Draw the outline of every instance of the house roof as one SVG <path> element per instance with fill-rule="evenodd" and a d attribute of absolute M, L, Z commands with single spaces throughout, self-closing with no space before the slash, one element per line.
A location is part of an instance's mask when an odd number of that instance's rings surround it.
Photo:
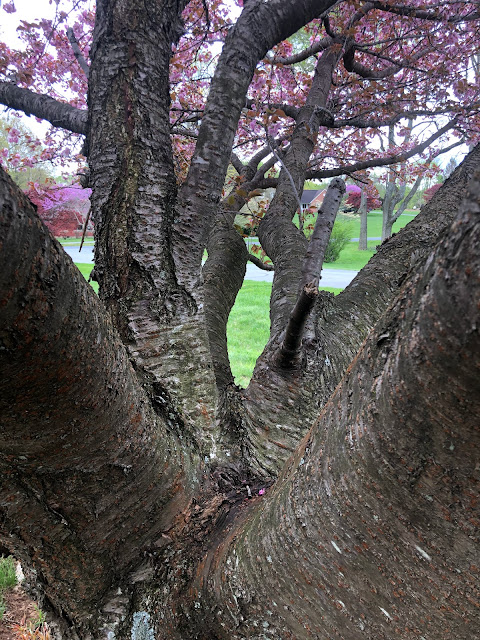
<path fill-rule="evenodd" d="M 314 198 L 318 195 L 324 190 L 321 189 L 317 189 L 319 190 L 304 190 L 301 197 L 301 203 L 304 204 L 310 204 Z"/>

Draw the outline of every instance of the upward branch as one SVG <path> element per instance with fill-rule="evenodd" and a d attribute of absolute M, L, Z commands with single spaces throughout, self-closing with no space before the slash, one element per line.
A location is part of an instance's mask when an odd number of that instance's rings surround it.
<path fill-rule="evenodd" d="M 321 208 L 318 213 L 313 233 L 310 240 L 303 265 L 301 289 L 289 318 L 284 338 L 281 345 L 279 354 L 281 366 L 287 367 L 291 365 L 300 350 L 302 338 L 308 317 L 318 295 L 318 288 L 323 260 L 338 209 L 345 191 L 345 183 L 340 179 L 335 179 L 330 183 Z"/>
<path fill-rule="evenodd" d="M 292 34 L 334 4 L 336 0 L 303 0 L 300 4 L 284 0 L 272 0 L 267 3 L 253 3 L 246 6 L 236 24 L 229 32 L 213 78 L 199 133 L 198 141 L 187 179 L 179 194 L 174 240 L 174 254 L 179 281 L 195 295 L 196 283 L 195 275 L 199 270 L 208 232 L 211 227 L 216 207 L 219 201 L 241 110 L 245 104 L 245 97 L 257 64 L 274 45 Z"/>
<path fill-rule="evenodd" d="M 78 63 L 88 79 L 89 76 L 89 66 L 81 51 L 79 45 L 72 28 L 67 28 L 67 36 L 72 47 L 73 52 Z"/>

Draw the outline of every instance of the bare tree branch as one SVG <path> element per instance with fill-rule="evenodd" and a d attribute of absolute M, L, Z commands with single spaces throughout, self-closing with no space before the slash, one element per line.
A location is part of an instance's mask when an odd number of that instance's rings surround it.
<path fill-rule="evenodd" d="M 414 147 L 408 151 L 399 153 L 385 158 L 377 158 L 370 160 L 360 161 L 350 165 L 346 165 L 332 169 L 316 170 L 311 170 L 307 172 L 306 178 L 311 179 L 316 178 L 316 179 L 346 175 L 369 168 L 379 166 L 386 166 L 402 162 L 422 152 L 429 147 L 432 143 L 454 127 L 458 118 L 456 115 L 453 119 L 422 143 Z M 263 188 L 266 188 L 263 183 Z"/>
<path fill-rule="evenodd" d="M 76 59 L 79 65 L 84 72 L 86 77 L 89 78 L 89 66 L 86 60 L 83 55 L 79 45 L 72 28 L 68 26 L 66 33 Z"/>
<path fill-rule="evenodd" d="M 422 10 L 412 5 L 391 5 L 377 0 L 371 3 L 374 7 L 376 9 L 402 16 L 430 21 L 441 22 L 446 22 L 455 24 L 460 22 L 477 20 L 480 15 L 479 11 L 476 11 L 464 16 L 455 14 L 448 17 L 443 16 L 437 11 L 432 11 Z"/>
<path fill-rule="evenodd" d="M 321 207 L 318 213 L 313 233 L 310 240 L 304 262 L 302 282 L 304 286 L 311 282 L 315 284 L 318 288 L 322 266 L 326 250 L 337 213 L 346 189 L 344 181 L 340 178 L 336 178 L 331 181 L 326 193 Z"/>
<path fill-rule="evenodd" d="M 301 290 L 290 316 L 280 350 L 279 357 L 281 366 L 290 366 L 299 352 L 304 331 L 308 317 L 318 294 L 318 286 L 325 253 L 330 237 L 336 215 L 346 188 L 342 179 L 334 179 L 330 183 L 321 208 L 318 213 L 313 233 L 309 243 L 303 264 Z"/>
<path fill-rule="evenodd" d="M 274 271 L 274 266 L 267 263 L 262 262 L 260 259 L 255 256 L 251 254 L 249 254 L 248 260 L 254 264 L 254 265 L 263 270 L 268 271 Z"/>
<path fill-rule="evenodd" d="M 62 128 L 72 132 L 85 135 L 87 132 L 87 111 L 77 108 L 65 103 L 60 102 L 46 95 L 34 93 L 28 89 L 21 88 L 12 83 L 6 82 L 0 82 L 0 103 L 10 108 L 17 110 L 22 111 L 27 115 L 33 115 L 39 118 L 46 120 L 56 127 Z"/>
<path fill-rule="evenodd" d="M 330 37 L 326 37 L 316 42 L 306 49 L 294 55 L 286 57 L 276 56 L 268 59 L 274 64 L 280 64 L 285 66 L 299 63 L 316 54 L 327 49 L 335 41 Z"/>
<path fill-rule="evenodd" d="M 318 287 L 313 283 L 309 283 L 303 287 L 292 310 L 281 346 L 279 352 L 279 364 L 284 367 L 290 367 L 294 361 L 299 352 L 307 320 L 311 311 L 318 296 Z"/>

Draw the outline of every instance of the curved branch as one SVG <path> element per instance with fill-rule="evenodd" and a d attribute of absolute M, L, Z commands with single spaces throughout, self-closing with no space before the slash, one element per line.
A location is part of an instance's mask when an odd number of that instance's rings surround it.
<path fill-rule="evenodd" d="M 236 23 L 227 36 L 212 82 L 199 133 L 199 138 L 187 178 L 179 193 L 176 222 L 174 229 L 174 257 L 178 281 L 195 297 L 197 291 L 198 275 L 206 241 L 219 201 L 241 110 L 245 104 L 245 99 L 256 65 L 276 43 L 284 39 L 335 4 L 336 0 L 303 0 L 301 4 L 275 0 L 271 0 L 267 3 L 248 3 Z M 218 104 L 223 104 L 222 109 L 218 110 Z M 227 85 L 230 89 L 224 92 Z"/>
<path fill-rule="evenodd" d="M 378 0 L 370 2 L 375 9 L 394 14 L 407 17 L 429 21 L 444 22 L 454 24 L 476 20 L 480 17 L 480 13 L 476 11 L 464 16 L 459 15 L 455 15 L 448 17 L 442 15 L 435 11 L 422 10 L 412 5 L 401 5 L 387 4 Z"/>
<path fill-rule="evenodd" d="M 268 59 L 270 63 L 286 66 L 295 64 L 301 62 L 318 53 L 325 50 L 336 41 L 330 36 L 316 42 L 306 49 L 294 55 L 286 57 L 276 56 Z"/>
<path fill-rule="evenodd" d="M 275 267 L 272 265 L 264 262 L 252 254 L 249 254 L 248 259 L 253 264 L 259 268 L 266 271 L 270 271 L 270 272 L 275 270 Z"/>
<path fill-rule="evenodd" d="M 410 625 L 439 640 L 472 638 L 478 625 L 478 601 L 471 595 L 478 585 L 472 567 L 478 557 L 477 506 L 479 498 L 478 466 L 480 391 L 479 293 L 480 189 L 476 181 L 463 215 L 458 218 L 424 268 L 416 270 L 389 311 L 372 333 L 310 433 L 291 458 L 277 484 L 219 547 L 202 585 L 202 615 L 223 610 L 215 622 L 224 635 L 231 629 L 242 638 L 252 636 L 269 610 L 268 630 L 271 637 L 306 637 L 304 620 L 308 620 L 308 636 L 319 638 L 392 638 L 392 628 L 404 639 L 412 635 L 396 621 L 408 620 Z"/>
<path fill-rule="evenodd" d="M 276 345 L 268 346 L 258 361 L 246 395 L 246 408 L 263 427 L 248 430 L 258 467 L 275 476 L 305 434 L 305 428 L 299 425 L 297 429 L 292 426 L 291 413 L 296 404 L 304 417 L 304 425 L 316 417 L 313 410 L 306 419 L 305 407 L 323 406 L 335 389 L 368 333 L 397 294 L 409 270 L 424 259 L 450 224 L 464 197 L 470 178 L 480 167 L 480 145 L 477 145 L 442 186 L 431 200 L 412 221 L 397 234 L 381 245 L 375 254 L 347 288 L 327 304 L 316 322 L 317 348 L 314 340 L 311 350 L 307 351 L 308 365 L 296 382 L 296 389 L 291 392 L 291 380 L 285 381 L 282 375 L 272 369 L 272 353 L 276 353 Z M 298 398 L 299 390 L 303 394 Z"/>
<path fill-rule="evenodd" d="M 410 64 L 398 63 L 377 53 L 370 51 L 367 49 L 362 49 L 362 53 L 382 59 L 387 59 L 392 65 L 380 70 L 373 70 L 355 60 L 355 52 L 360 49 L 353 43 L 347 51 L 343 58 L 345 69 L 358 75 L 363 78 L 376 80 L 385 78 L 395 74 L 404 69 L 413 69 L 416 71 L 423 71 L 414 67 Z M 435 49 L 428 47 L 426 49 L 419 52 L 409 58 L 410 61 L 417 61 Z"/>
<path fill-rule="evenodd" d="M 46 95 L 38 94 L 27 89 L 21 88 L 12 83 L 6 82 L 0 82 L 0 103 L 10 108 L 17 110 L 22 111 L 27 115 L 31 115 L 48 121 L 55 127 L 63 128 L 74 133 L 86 135 L 87 131 L 87 111 L 72 106 L 58 101 Z"/>

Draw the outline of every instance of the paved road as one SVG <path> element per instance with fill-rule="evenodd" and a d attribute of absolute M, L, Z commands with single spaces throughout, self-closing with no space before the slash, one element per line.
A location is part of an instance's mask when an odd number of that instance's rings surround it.
<path fill-rule="evenodd" d="M 322 273 L 321 285 L 325 287 L 344 288 L 351 282 L 356 275 L 358 271 L 334 269 L 324 269 Z M 78 246 L 64 246 L 65 249 L 75 263 L 93 263 L 93 246 L 83 246 L 81 252 L 78 251 Z M 260 269 L 249 262 L 247 265 L 246 280 L 269 282 L 273 282 L 273 272 L 265 271 Z"/>

